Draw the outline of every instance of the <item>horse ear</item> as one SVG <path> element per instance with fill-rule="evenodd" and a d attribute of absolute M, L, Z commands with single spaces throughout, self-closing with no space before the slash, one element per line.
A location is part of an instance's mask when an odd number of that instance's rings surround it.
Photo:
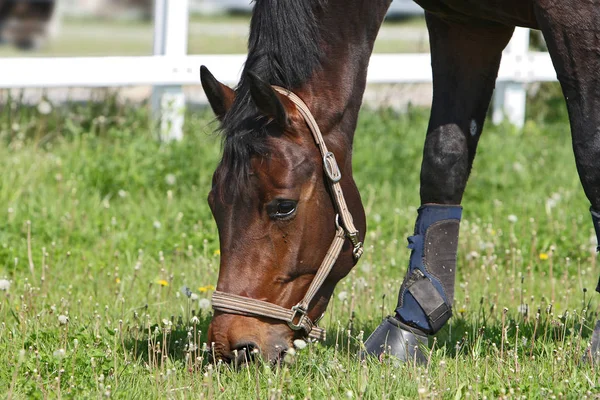
<path fill-rule="evenodd" d="M 269 84 L 252 72 L 248 72 L 247 76 L 249 84 L 251 97 L 261 113 L 262 113 L 269 117 L 283 128 L 284 128 L 289 124 L 288 119 L 288 114 L 283 100 Z"/>
<path fill-rule="evenodd" d="M 222 120 L 224 116 L 233 103 L 235 96 L 235 91 L 218 81 L 204 65 L 200 69 L 200 75 L 202 86 L 204 90 L 212 109 L 219 120 Z"/>

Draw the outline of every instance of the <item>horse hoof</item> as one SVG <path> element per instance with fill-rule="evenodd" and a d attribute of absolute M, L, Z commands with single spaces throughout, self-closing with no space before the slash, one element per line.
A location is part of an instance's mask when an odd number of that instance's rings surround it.
<path fill-rule="evenodd" d="M 381 362 L 386 355 L 392 355 L 403 362 L 414 361 L 420 364 L 426 364 L 427 358 L 423 352 L 423 348 L 428 346 L 428 337 L 417 330 L 410 330 L 410 328 L 402 324 L 394 316 L 388 316 L 375 330 L 364 343 L 365 347 L 361 352 L 361 360 L 369 356 L 376 356 Z"/>

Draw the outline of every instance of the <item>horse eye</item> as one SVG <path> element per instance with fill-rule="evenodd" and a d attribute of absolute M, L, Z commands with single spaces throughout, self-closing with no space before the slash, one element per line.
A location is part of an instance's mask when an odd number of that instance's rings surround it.
<path fill-rule="evenodd" d="M 296 208 L 297 202 L 292 200 L 278 200 L 274 208 L 274 212 L 271 213 L 271 217 L 279 219 L 284 219 L 291 216 L 295 212 Z"/>

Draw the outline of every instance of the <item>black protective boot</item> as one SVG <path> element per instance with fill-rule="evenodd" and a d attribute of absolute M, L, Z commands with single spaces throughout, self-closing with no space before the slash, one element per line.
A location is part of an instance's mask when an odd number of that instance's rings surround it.
<path fill-rule="evenodd" d="M 366 353 L 379 357 L 385 352 L 396 356 L 403 361 L 417 360 L 423 362 L 427 359 L 420 348 L 428 344 L 427 335 L 436 334 L 452 315 L 452 307 L 454 296 L 454 279 L 456 271 L 456 258 L 460 220 L 462 213 L 462 206 L 426 205 L 419 208 L 415 229 L 415 234 L 408 239 L 411 252 L 409 268 L 401 287 L 395 316 L 386 318 L 365 342 Z"/>

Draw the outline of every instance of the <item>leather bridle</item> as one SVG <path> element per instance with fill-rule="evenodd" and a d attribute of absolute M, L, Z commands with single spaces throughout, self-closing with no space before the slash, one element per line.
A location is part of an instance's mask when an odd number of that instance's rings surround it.
<path fill-rule="evenodd" d="M 356 261 L 360 258 L 363 252 L 363 244 L 359 240 L 359 233 L 354 225 L 352 216 L 348 209 L 340 183 L 341 177 L 341 172 L 333 153 L 328 150 L 320 130 L 307 105 L 295 94 L 289 90 L 273 85 L 274 90 L 285 96 L 294 103 L 307 124 L 322 155 L 324 170 L 337 213 L 335 218 L 336 232 L 332 242 L 315 276 L 302 300 L 290 309 L 268 302 L 251 298 L 218 291 L 214 292 L 212 298 L 213 309 L 220 312 L 248 316 L 256 316 L 285 321 L 293 331 L 303 330 L 308 337 L 319 340 L 325 340 L 325 330 L 317 326 L 308 316 L 310 303 L 328 276 L 340 254 L 343 244 L 347 237 L 353 245 L 353 255 Z"/>

